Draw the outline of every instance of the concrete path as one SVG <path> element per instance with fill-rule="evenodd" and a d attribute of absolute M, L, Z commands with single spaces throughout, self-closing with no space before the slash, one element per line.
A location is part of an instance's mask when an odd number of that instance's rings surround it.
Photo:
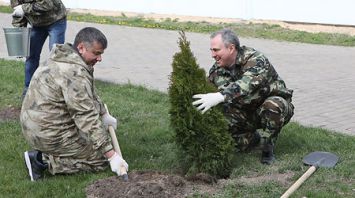
<path fill-rule="evenodd" d="M 282 42 L 260 39 L 240 38 L 241 44 L 253 47 L 265 53 L 273 64 L 280 75 L 286 82 L 287 86 L 294 90 L 294 97 L 295 113 L 293 120 L 303 125 L 308 126 L 320 127 L 355 136 L 355 48 Z M 68 21 L 67 41 L 72 43 L 75 35 L 82 27 L 93 26 L 103 31 L 109 40 L 108 48 L 103 56 L 103 61 L 95 66 L 95 78 L 118 83 L 131 83 L 166 92 L 168 87 L 173 54 L 178 51 L 177 41 L 179 36 L 177 31 L 173 31 L 94 24 Z M 213 63 L 209 50 L 209 34 L 187 33 L 187 37 L 191 44 L 191 48 L 200 66 L 207 71 Z M 8 58 L 4 35 L 0 33 L 0 58 Z M 11 17 L 7 14 L 0 14 L 0 27 L 11 27 Z M 48 54 L 47 44 L 42 53 L 42 61 Z"/>

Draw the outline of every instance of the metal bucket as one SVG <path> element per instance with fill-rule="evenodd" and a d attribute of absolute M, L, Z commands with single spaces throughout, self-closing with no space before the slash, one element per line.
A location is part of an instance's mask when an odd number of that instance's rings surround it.
<path fill-rule="evenodd" d="M 31 28 L 21 27 L 12 27 L 10 28 L 3 28 L 5 35 L 8 53 L 9 56 L 25 57 L 29 56 L 30 48 L 30 40 Z"/>

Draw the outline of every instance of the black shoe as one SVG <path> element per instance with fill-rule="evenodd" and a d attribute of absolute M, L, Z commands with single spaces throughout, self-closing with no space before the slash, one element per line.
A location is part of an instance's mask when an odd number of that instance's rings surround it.
<path fill-rule="evenodd" d="M 261 163 L 264 164 L 271 165 L 275 160 L 274 152 L 273 151 L 273 147 L 275 147 L 271 144 L 266 144 L 264 147 L 263 151 L 262 149 Z"/>
<path fill-rule="evenodd" d="M 43 171 L 48 168 L 48 165 L 42 162 L 42 153 L 39 151 L 25 151 L 24 154 L 25 161 L 29 174 L 31 181 L 35 181 L 43 177 Z"/>

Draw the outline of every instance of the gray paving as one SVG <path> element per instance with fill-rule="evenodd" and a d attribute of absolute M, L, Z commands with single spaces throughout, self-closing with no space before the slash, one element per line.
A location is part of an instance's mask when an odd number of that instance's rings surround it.
<path fill-rule="evenodd" d="M 320 127 L 347 134 L 355 135 L 355 48 L 305 44 L 248 38 L 240 38 L 242 45 L 251 46 L 265 53 L 269 58 L 289 87 L 294 90 L 295 114 L 292 120 L 306 126 Z M 95 26 L 105 33 L 109 41 L 109 45 L 103 57 L 103 61 L 95 66 L 95 78 L 116 83 L 129 83 L 139 85 L 165 92 L 167 91 L 171 69 L 172 56 L 178 51 L 177 41 L 179 36 L 178 32 L 174 31 L 94 24 L 68 21 L 67 41 L 72 42 L 77 31 L 86 26 Z M 200 66 L 207 71 L 213 62 L 209 52 L 209 35 L 193 33 L 187 33 L 187 37 L 191 44 L 191 48 Z M 8 58 L 3 32 L 0 37 L 0 58 Z M 0 14 L 0 26 L 5 27 L 10 27 L 11 19 L 9 14 Z M 42 57 L 48 56 L 48 47 L 44 47 Z"/>

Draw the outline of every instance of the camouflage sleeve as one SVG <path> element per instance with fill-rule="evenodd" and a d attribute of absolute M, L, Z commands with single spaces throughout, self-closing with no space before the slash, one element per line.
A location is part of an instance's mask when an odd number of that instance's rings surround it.
<path fill-rule="evenodd" d="M 35 1 L 27 3 L 22 4 L 22 7 L 24 11 L 24 13 L 32 15 L 41 15 L 42 13 L 50 11 L 54 9 L 55 8 L 54 1 L 52 0 L 35 0 Z"/>
<path fill-rule="evenodd" d="M 264 87 L 270 80 L 274 78 L 275 74 L 275 71 L 267 59 L 256 59 L 253 66 L 249 67 L 244 73 L 241 78 L 233 82 L 224 85 L 219 87 L 221 93 L 226 96 L 226 102 L 230 103 L 235 102 L 242 104 L 249 104 L 250 100 L 252 94 L 255 100 L 255 94 L 259 92 L 259 89 Z"/>
<path fill-rule="evenodd" d="M 99 94 L 98 96 L 95 89 L 93 89 L 93 95 L 96 108 L 99 110 L 101 116 L 102 115 L 106 113 L 106 108 L 105 110 L 104 104 L 99 96 Z"/>
<path fill-rule="evenodd" d="M 90 81 L 84 77 L 77 77 L 74 79 L 68 79 L 68 82 L 66 86 L 62 86 L 63 93 L 66 104 L 70 114 L 79 130 L 84 133 L 87 133 L 90 139 L 93 143 L 96 149 L 104 153 L 112 149 L 111 140 L 108 133 L 104 129 L 100 117 L 100 110 L 96 106 L 93 90 L 93 86 Z"/>

